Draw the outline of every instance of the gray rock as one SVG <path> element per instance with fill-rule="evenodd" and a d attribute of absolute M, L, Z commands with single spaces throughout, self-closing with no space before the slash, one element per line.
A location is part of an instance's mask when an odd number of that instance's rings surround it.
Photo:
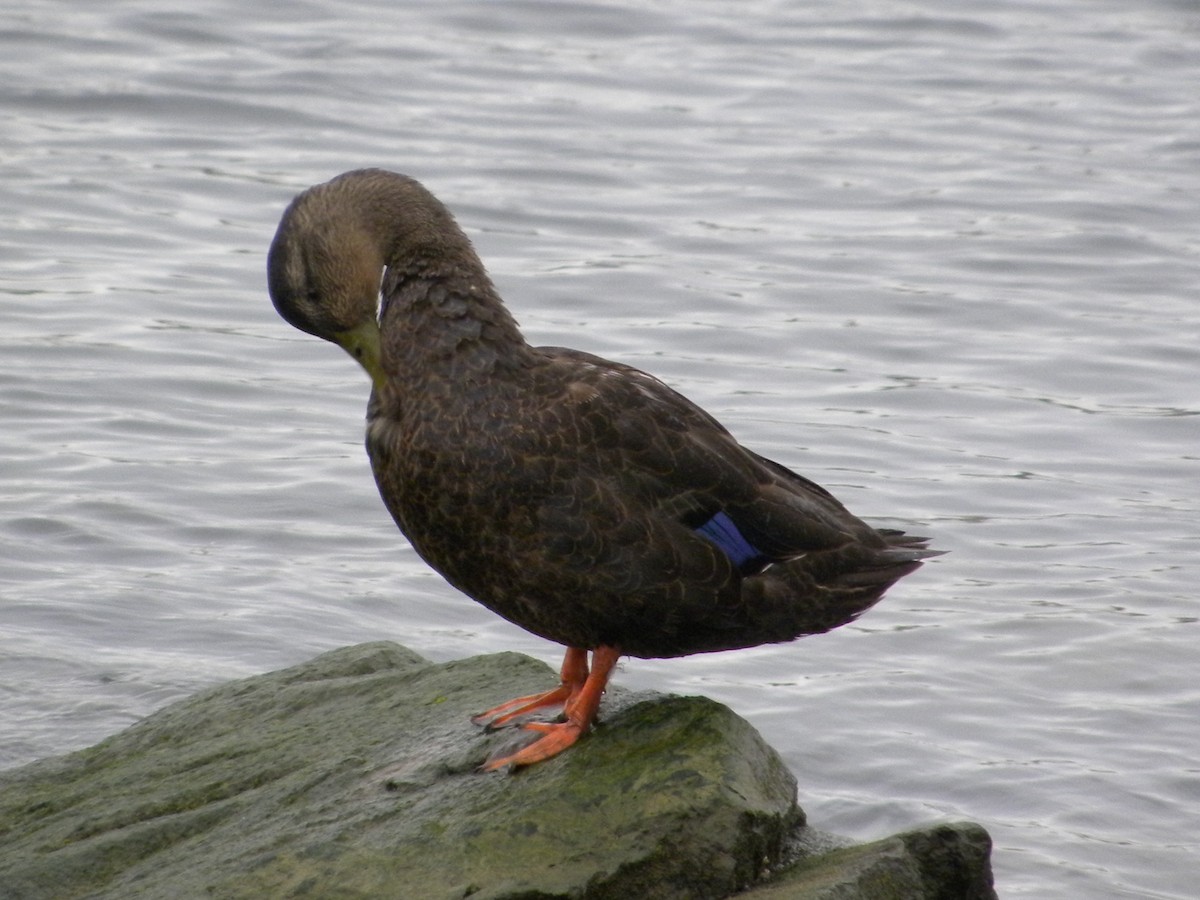
<path fill-rule="evenodd" d="M 827 852 L 803 853 L 801 860 L 775 874 L 768 883 L 739 896 L 751 900 L 995 900 L 990 863 L 991 839 L 983 827 L 973 823 L 954 823 L 930 826 L 863 845 L 835 849 Z"/>
<path fill-rule="evenodd" d="M 795 782 L 778 757 L 745 721 L 712 700 L 615 692 L 601 709 L 604 719 L 592 735 L 561 756 L 510 776 L 475 772 L 491 751 L 514 735 L 511 730 L 488 735 L 468 723 L 468 715 L 516 695 L 551 687 L 556 677 L 545 665 L 510 653 L 434 665 L 395 643 L 374 643 L 335 651 L 293 668 L 224 685 L 166 708 L 92 748 L 0 774 L 0 896 L 10 900 L 86 898 L 458 898 L 520 900 L 559 898 L 720 898 L 751 885 L 795 851 L 797 834 L 809 834 L 795 800 Z M 840 869 L 874 873 L 891 864 L 914 886 L 944 877 L 927 862 L 939 853 L 913 852 L 911 845 L 937 840 L 935 830 L 895 838 L 869 860 L 850 848 L 817 859 L 845 857 Z M 816 863 L 807 852 L 770 890 L 816 882 Z M 982 894 L 792 893 L 766 897 L 986 897 Z M 986 847 L 962 864 L 990 884 Z M 957 843 L 980 850 L 978 833 Z"/>

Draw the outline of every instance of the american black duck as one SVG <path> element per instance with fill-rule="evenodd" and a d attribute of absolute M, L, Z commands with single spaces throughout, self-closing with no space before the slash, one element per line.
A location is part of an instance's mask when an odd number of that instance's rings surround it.
<path fill-rule="evenodd" d="M 489 760 L 485 768 L 530 764 L 557 754 L 590 728 L 612 669 L 621 655 L 656 658 L 748 647 L 827 631 L 853 620 L 931 554 L 922 538 L 873 528 L 851 514 L 826 489 L 743 447 L 712 417 L 660 381 L 636 369 L 571 349 L 529 346 L 503 304 L 475 251 L 446 208 L 415 180 L 385 170 L 351 171 L 299 194 L 283 215 L 268 258 L 270 295 L 279 314 L 296 328 L 338 344 L 363 365 L 374 383 L 368 407 L 366 445 L 381 497 L 401 530 L 422 557 L 456 587 L 508 620 L 567 648 L 559 687 L 541 695 L 517 698 L 475 718 L 490 727 L 518 723 L 541 736 L 514 753 Z M 563 706 L 559 722 L 528 722 L 530 712 Z"/>

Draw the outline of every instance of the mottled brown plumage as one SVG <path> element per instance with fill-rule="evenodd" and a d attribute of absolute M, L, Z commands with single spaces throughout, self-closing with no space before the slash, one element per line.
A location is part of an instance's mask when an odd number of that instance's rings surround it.
<path fill-rule="evenodd" d="M 339 344 L 364 365 L 375 384 L 368 407 L 367 448 L 380 493 L 398 525 L 421 556 L 460 590 L 527 630 L 575 649 L 564 665 L 563 687 L 531 706 L 565 702 L 572 735 L 551 732 L 531 748 L 492 763 L 528 763 L 557 752 L 587 730 L 611 665 L 619 655 L 666 657 L 746 647 L 827 631 L 854 619 L 928 555 L 923 539 L 875 529 L 855 517 L 820 486 L 744 448 L 712 417 L 657 379 L 630 367 L 574 350 L 529 346 L 502 303 L 470 243 L 444 206 L 414 180 L 377 169 L 347 173 L 300 195 L 284 214 L 269 255 L 270 294 L 278 311 L 291 325 Z M 589 677 L 584 650 L 595 652 L 604 678 Z M 491 712 L 506 722 L 514 707 L 508 703 Z"/>

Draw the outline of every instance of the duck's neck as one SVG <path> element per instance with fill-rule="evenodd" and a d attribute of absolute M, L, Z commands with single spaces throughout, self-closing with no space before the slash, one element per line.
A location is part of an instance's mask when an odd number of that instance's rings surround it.
<path fill-rule="evenodd" d="M 510 312 L 505 308 L 479 260 L 467 244 L 468 257 L 460 253 L 452 259 L 420 260 L 409 257 L 403 266 L 392 265 L 386 270 L 382 287 L 383 301 L 380 321 L 385 369 L 390 378 L 409 383 L 431 379 L 480 380 L 525 364 L 532 353 Z"/>
<path fill-rule="evenodd" d="M 416 181 L 391 173 L 370 169 L 347 180 L 346 189 L 355 193 L 352 203 L 359 225 L 375 238 L 386 267 L 381 288 L 383 303 L 380 313 L 383 366 L 389 378 L 411 384 L 414 379 L 443 379 L 473 375 L 484 377 L 500 369 L 521 365 L 531 352 L 516 323 L 502 303 L 472 245 L 443 204 Z"/>

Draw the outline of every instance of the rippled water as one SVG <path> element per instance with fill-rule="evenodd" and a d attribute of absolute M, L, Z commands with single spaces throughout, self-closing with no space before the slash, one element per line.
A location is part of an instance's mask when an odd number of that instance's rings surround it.
<path fill-rule="evenodd" d="M 595 351 L 654 371 L 714 412 L 748 444 L 829 485 L 859 514 L 929 532 L 948 554 L 905 581 L 857 625 L 794 645 L 624 666 L 623 684 L 711 695 L 739 709 L 782 751 L 801 782 L 801 801 L 817 826 L 865 839 L 937 819 L 977 819 L 992 832 L 1002 896 L 1192 898 L 1200 829 L 1200 700 L 1191 563 L 1197 545 L 1200 384 L 1200 11 L 1189 2 L 801 3 L 377 3 L 75 5 L 19 0 L 0 17 L 0 290 L 5 325 L 0 335 L 0 766 L 79 748 L 206 684 L 290 664 L 341 644 L 393 637 L 438 660 L 513 647 L 556 662 L 557 650 L 497 620 L 427 571 L 398 536 L 374 493 L 360 439 L 367 383 L 348 358 L 278 321 L 264 293 L 264 254 L 282 208 L 297 190 L 347 169 L 377 164 L 419 176 L 458 213 L 532 340 Z"/>

